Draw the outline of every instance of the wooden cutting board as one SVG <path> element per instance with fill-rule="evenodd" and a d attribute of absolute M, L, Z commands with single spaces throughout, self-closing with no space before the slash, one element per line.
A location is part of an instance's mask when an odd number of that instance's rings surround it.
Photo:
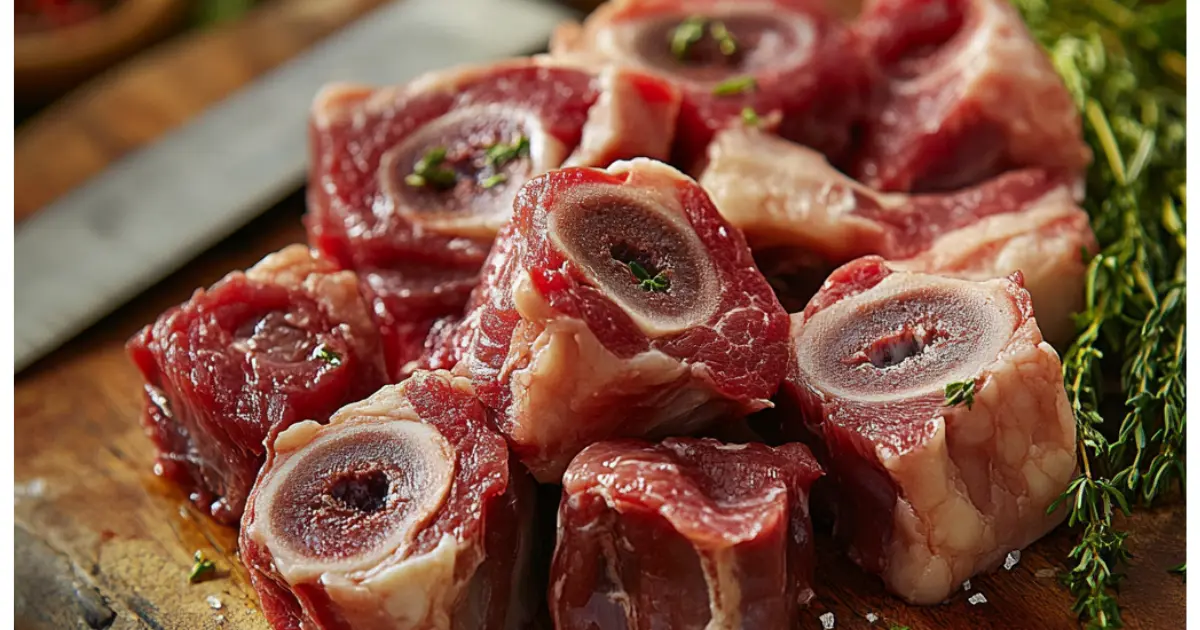
<path fill-rule="evenodd" d="M 246 575 L 236 558 L 235 532 L 201 517 L 181 493 L 152 475 L 153 452 L 138 423 L 140 379 L 123 352 L 123 341 L 163 310 L 186 299 L 195 287 L 211 284 L 229 270 L 248 267 L 264 255 L 305 237 L 299 222 L 304 198 L 300 192 L 19 376 L 15 384 L 16 627 L 21 629 L 82 628 L 267 628 Z M 243 24 L 203 34 L 154 53 L 61 106 L 17 134 L 17 218 L 28 215 L 127 152 L 148 141 L 367 10 L 379 1 L 295 0 L 268 4 Z M 1056 579 L 1065 570 L 1074 533 L 1063 528 L 1028 549 L 1014 569 L 974 579 L 972 593 L 983 593 L 988 602 L 972 606 L 962 592 L 944 606 L 910 608 L 885 595 L 879 583 L 844 560 L 825 537 L 819 537 L 818 595 L 802 627 L 820 628 L 819 614 L 833 612 L 837 628 L 890 628 L 892 624 L 913 628 L 1052 629 L 1076 627 L 1069 595 Z M 1181 627 L 1186 606 L 1183 581 L 1166 570 L 1184 559 L 1185 508 L 1180 505 L 1137 514 L 1128 524 L 1135 561 L 1121 595 L 1129 629 Z M 217 579 L 189 585 L 187 574 L 197 549 L 217 562 Z"/>

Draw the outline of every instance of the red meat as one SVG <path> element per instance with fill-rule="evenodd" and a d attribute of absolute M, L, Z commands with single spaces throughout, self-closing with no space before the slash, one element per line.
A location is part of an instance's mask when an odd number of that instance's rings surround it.
<path fill-rule="evenodd" d="M 393 378 L 401 377 L 408 362 L 419 356 L 425 334 L 438 318 L 460 314 L 498 228 L 508 219 L 516 192 L 528 178 L 565 164 L 604 165 L 619 158 L 643 155 L 666 157 L 671 141 L 680 96 L 669 83 L 620 69 L 597 69 L 539 59 L 523 59 L 433 73 L 404 86 L 380 89 L 349 86 L 327 87 L 314 102 L 310 134 L 312 151 L 307 226 L 311 244 L 346 268 L 360 272 L 385 341 L 385 351 Z M 429 269 L 437 269 L 436 278 L 428 278 Z"/>
<path fill-rule="evenodd" d="M 1031 36 L 1015 8 L 1006 0 L 875 0 L 868 3 L 854 28 L 878 70 L 878 101 L 866 127 L 863 147 L 853 171 L 856 177 L 871 187 L 892 191 L 926 191 L 949 190 L 976 183 L 1010 169 L 1033 167 L 1083 172 L 1091 157 L 1082 139 L 1081 123 L 1075 104 L 1044 51 Z"/>
<path fill-rule="evenodd" d="M 587 447 L 572 462 L 564 476 L 557 545 L 553 563 L 549 596 L 551 612 L 558 630 L 604 628 L 701 630 L 707 628 L 799 628 L 798 610 L 811 599 L 814 550 L 808 508 L 808 488 L 823 473 L 807 448 L 794 442 L 775 449 L 761 444 L 724 444 L 712 439 L 670 439 L 657 445 L 635 440 L 604 442 Z"/>
<path fill-rule="evenodd" d="M 444 366 L 462 359 L 458 369 L 470 375 L 483 402 L 498 412 L 498 424 L 517 454 L 541 481 L 557 481 L 570 458 L 589 443 L 606 438 L 690 433 L 725 415 L 739 416 L 766 407 L 786 370 L 786 314 L 757 270 L 741 235 L 722 220 L 705 193 L 690 179 L 666 165 L 648 160 L 616 163 L 606 171 L 586 168 L 563 169 L 532 180 L 520 191 L 511 230 L 495 248 L 475 306 L 437 355 Z"/>
<path fill-rule="evenodd" d="M 801 411 L 786 421 L 795 432 L 813 435 L 815 452 L 831 477 L 836 535 L 849 546 L 850 557 L 865 569 L 880 575 L 889 589 L 912 603 L 931 604 L 944 600 L 972 575 L 995 567 L 1011 552 L 1032 543 L 1062 521 L 1064 510 L 1048 514 L 1047 507 L 1064 492 L 1075 471 L 1075 422 L 1062 381 L 1062 368 L 1056 352 L 1043 341 L 1021 276 L 977 282 L 892 270 L 879 258 L 861 258 L 835 271 L 804 312 L 792 316 L 793 371 L 782 391 Z"/>
<path fill-rule="evenodd" d="M 598 58 L 655 73 L 677 83 L 684 95 L 672 160 L 692 174 L 702 168 L 705 147 L 716 131 L 749 118 L 783 136 L 814 147 L 837 161 L 848 154 L 855 128 L 865 116 L 868 102 L 868 65 L 864 54 L 837 17 L 818 0 L 612 0 L 595 11 L 582 26 L 573 24 L 560 27 L 551 42 L 551 53 L 559 57 Z"/>
<path fill-rule="evenodd" d="M 386 381 L 378 334 L 359 295 L 355 273 L 336 270 L 329 261 L 313 256 L 305 246 L 294 245 L 268 257 L 244 273 L 235 271 L 207 290 L 198 290 L 189 301 L 164 313 L 129 341 L 126 349 L 146 380 L 143 424 L 158 450 L 156 472 L 188 489 L 194 502 L 222 522 L 237 522 L 246 499 L 265 454 L 264 440 L 269 432 L 308 418 L 323 421 L 342 404 L 364 397 Z"/>
<path fill-rule="evenodd" d="M 486 426 L 485 413 L 465 379 L 442 372 L 416 372 L 402 384 L 385 387 L 366 400 L 346 406 L 332 416 L 327 426 L 304 421 L 275 436 L 243 519 L 239 547 L 268 620 L 276 630 L 465 628 L 489 630 L 524 628 L 534 612 L 539 594 L 529 588 L 533 486 L 524 470 L 510 463 L 504 439 Z"/>

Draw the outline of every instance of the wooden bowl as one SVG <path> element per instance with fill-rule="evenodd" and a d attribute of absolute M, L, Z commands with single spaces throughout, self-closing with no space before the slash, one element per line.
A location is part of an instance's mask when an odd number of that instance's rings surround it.
<path fill-rule="evenodd" d="M 51 30 L 17 34 L 15 38 L 15 70 L 14 83 L 17 100 L 24 104 L 41 102 L 54 97 L 169 34 L 181 21 L 188 7 L 187 0 L 120 0 L 115 6 L 99 15 L 78 24 Z"/>

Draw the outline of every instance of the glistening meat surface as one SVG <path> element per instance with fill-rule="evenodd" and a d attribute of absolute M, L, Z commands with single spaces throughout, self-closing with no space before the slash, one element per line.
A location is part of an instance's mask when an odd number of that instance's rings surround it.
<path fill-rule="evenodd" d="M 525 629 L 536 605 L 529 584 L 533 487 L 524 470 L 510 463 L 504 440 L 487 426 L 484 412 L 466 380 L 443 372 L 416 372 L 402 384 L 385 387 L 368 399 L 341 408 L 325 426 L 305 421 L 271 437 L 269 455 L 244 515 L 239 548 L 269 621 L 276 629 L 347 630 L 455 628 L 460 630 Z"/>
<path fill-rule="evenodd" d="M 780 270 L 818 277 L 806 285 L 816 287 L 829 269 L 859 256 L 877 254 L 905 269 L 978 280 L 1003 277 L 1020 270 L 1037 308 L 1042 329 L 1053 343 L 1065 343 L 1074 333 L 1070 315 L 1082 308 L 1085 267 L 1082 252 L 1095 250 L 1095 240 L 1086 214 L 1075 202 L 1076 184 L 1074 176 L 1031 169 L 1007 173 L 966 189 L 950 193 L 922 194 L 884 193 L 865 186 L 836 171 L 817 152 L 748 128 L 723 131 L 710 147 L 710 164 L 699 180 L 726 219 L 744 232 L 767 276 L 783 275 Z"/>
<path fill-rule="evenodd" d="M 692 174 L 704 163 L 704 149 L 716 131 L 752 116 L 785 137 L 813 146 L 835 160 L 847 156 L 851 146 L 853 129 L 867 113 L 867 60 L 840 21 L 817 0 L 618 0 L 603 4 L 581 25 L 560 26 L 550 45 L 555 57 L 582 57 L 602 60 L 655 73 L 677 84 L 684 95 L 672 161 Z"/>
<path fill-rule="evenodd" d="M 563 169 L 532 180 L 519 193 L 512 225 L 497 245 L 474 307 L 435 357 L 470 375 L 482 400 L 497 412 L 498 424 L 517 454 L 541 481 L 557 481 L 569 460 L 588 443 L 607 438 L 690 434 L 722 416 L 741 415 L 767 407 L 786 369 L 787 316 L 756 267 L 740 233 L 728 227 L 697 184 L 671 167 L 645 159 L 616 163 L 606 171 L 584 168 Z"/>
<path fill-rule="evenodd" d="M 710 439 L 670 438 L 657 445 L 633 439 L 598 443 L 587 448 L 574 459 L 564 476 L 558 539 L 553 564 L 549 597 L 554 624 L 560 630 L 607 628 L 683 630 L 798 627 L 800 607 L 810 601 L 814 550 L 808 510 L 808 488 L 822 473 L 808 449 L 799 443 L 773 448 L 760 444 L 726 444 Z"/>
<path fill-rule="evenodd" d="M 680 96 L 673 86 L 650 76 L 616 68 L 601 69 L 543 59 L 522 59 L 431 73 L 407 85 L 381 89 L 343 85 L 328 86 L 315 100 L 310 128 L 312 158 L 307 225 L 310 243 L 344 267 L 359 271 L 383 337 L 392 378 L 402 377 L 408 363 L 421 353 L 428 330 L 438 318 L 458 315 L 477 281 L 478 270 L 499 227 L 508 220 L 516 192 L 527 179 L 565 164 L 606 165 L 615 159 L 643 155 L 666 157 L 671 143 Z"/>
<path fill-rule="evenodd" d="M 1053 528 L 1066 514 L 1062 509 L 1048 515 L 1047 508 L 1064 491 L 1075 470 L 1075 423 L 1063 386 L 1058 355 L 1040 336 L 1030 299 L 1017 273 L 1013 278 L 976 282 L 892 270 L 879 258 L 863 258 L 837 269 L 804 312 L 792 316 L 793 371 L 784 390 L 802 410 L 791 425 L 799 433 L 807 433 L 834 486 L 835 531 L 860 566 L 881 576 L 890 591 L 915 604 L 942 602 L 965 579 L 996 566 L 1008 552 L 1023 548 Z M 967 387 L 972 395 L 952 396 Z"/>
<path fill-rule="evenodd" d="M 385 382 L 386 375 L 377 332 L 359 292 L 355 273 L 339 270 L 328 260 L 315 256 L 303 245 L 293 245 L 269 256 L 245 272 L 233 272 L 208 289 L 198 289 L 188 302 L 170 309 L 128 341 L 127 351 L 145 379 L 143 425 L 157 448 L 156 472 L 186 488 L 193 502 L 222 522 L 236 522 L 264 457 L 264 440 L 270 432 L 308 418 L 323 421 L 342 404 L 364 397 Z"/>
<path fill-rule="evenodd" d="M 977 183 L 1007 170 L 1027 167 L 1052 168 L 1080 175 L 1090 160 L 1090 152 L 1083 142 L 1078 110 L 1047 56 L 1030 34 L 1015 8 L 1006 0 L 869 0 L 853 29 L 874 62 L 877 92 L 853 174 L 871 187 L 892 191 L 926 191 L 949 190 Z"/>

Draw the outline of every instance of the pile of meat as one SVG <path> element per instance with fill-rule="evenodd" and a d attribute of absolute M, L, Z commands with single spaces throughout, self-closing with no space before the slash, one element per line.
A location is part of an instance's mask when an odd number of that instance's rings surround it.
<path fill-rule="evenodd" d="M 1064 514 L 1046 510 L 1075 472 L 1075 429 L 1053 344 L 1068 343 L 1083 290 L 1084 258 L 1096 245 L 1078 197 L 1089 156 L 1071 98 L 1007 0 L 874 0 L 851 19 L 828 10 L 817 0 L 612 0 L 582 24 L 561 27 L 548 55 L 438 72 L 399 87 L 331 86 L 317 96 L 312 112 L 308 244 L 287 247 L 170 309 L 128 343 L 146 380 L 144 426 L 158 449 L 157 472 L 186 488 L 194 502 L 222 522 L 241 525 L 240 552 L 275 628 L 523 628 L 548 622 L 561 629 L 794 628 L 816 585 L 811 509 L 833 521 L 833 537 L 817 532 L 907 602 L 933 604 L 1056 526 Z M 537 484 L 562 485 L 555 536 L 541 517 Z"/>

